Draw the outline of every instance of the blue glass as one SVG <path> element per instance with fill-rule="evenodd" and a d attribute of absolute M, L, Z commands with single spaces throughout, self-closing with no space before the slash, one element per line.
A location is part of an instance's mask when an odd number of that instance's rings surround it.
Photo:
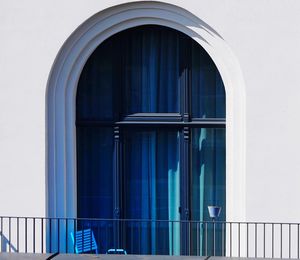
<path fill-rule="evenodd" d="M 77 130 L 77 216 L 81 218 L 107 218 L 105 219 L 113 218 L 113 184 L 112 180 L 113 176 L 112 174 L 113 166 L 113 129 L 110 127 L 78 127 Z"/>
<path fill-rule="evenodd" d="M 88 60 L 83 69 L 78 84 L 76 102 L 76 106 L 77 120 L 90 120 L 113 121 L 117 116 L 116 95 L 115 91 L 118 89 L 119 81 L 118 72 L 116 69 L 115 64 L 119 61 L 115 49 L 118 49 L 117 44 L 110 40 L 102 43 L 95 51 Z"/>
<path fill-rule="evenodd" d="M 201 47 L 195 42 L 192 42 L 192 62 L 191 73 L 192 109 L 192 118 L 225 118 L 226 113 L 225 100 L 225 89 L 220 75 L 214 63 L 205 50 Z"/>
<path fill-rule="evenodd" d="M 192 131 L 192 154 L 191 207 L 191 219 L 198 221 L 210 221 L 212 220 L 209 215 L 208 206 L 217 206 L 221 207 L 221 211 L 217 220 L 222 221 L 226 221 L 226 172 L 225 129 L 220 128 L 218 129 L 208 128 L 194 128 Z M 197 254 L 196 249 L 200 250 L 200 255 L 205 255 L 205 231 L 202 226 L 200 230 L 200 248 L 193 242 L 192 245 L 192 253 Z M 216 255 L 222 255 L 221 248 L 221 225 L 216 225 Z M 208 235 L 208 255 L 213 255 L 212 236 L 213 232 L 211 232 L 213 227 L 214 226 L 210 225 Z M 197 229 L 192 229 L 192 237 L 197 241 L 196 236 L 198 236 Z"/>
<path fill-rule="evenodd" d="M 182 110 L 183 89 L 191 87 L 191 114 L 193 118 L 225 118 L 225 91 L 222 79 L 214 63 L 205 50 L 196 42 L 182 33 L 166 27 L 146 25 L 126 30 L 111 37 L 102 43 L 90 57 L 84 67 L 79 80 L 77 94 L 77 120 L 95 120 L 114 121 L 119 120 L 124 116 L 137 113 L 178 113 Z"/>
<path fill-rule="evenodd" d="M 122 111 L 125 115 L 137 113 L 164 113 L 179 112 L 179 80 L 180 76 L 179 67 L 179 37 L 180 33 L 174 30 L 165 27 L 151 26 L 145 27 L 138 27 L 128 31 L 122 35 L 121 39 L 123 43 L 123 57 L 124 81 L 122 82 L 124 90 L 124 110 Z"/>
<path fill-rule="evenodd" d="M 131 253 L 179 255 L 186 237 L 179 224 L 166 222 L 180 220 L 180 198 L 187 194 L 188 184 L 180 183 L 180 175 L 179 166 L 185 155 L 179 156 L 179 137 L 182 126 L 178 124 L 180 130 L 173 128 L 142 128 L 117 124 L 120 128 L 120 162 L 119 167 L 120 189 L 113 190 L 113 166 L 118 162 L 114 160 L 114 138 L 113 127 L 126 116 L 137 113 L 182 113 L 185 101 L 188 101 L 190 118 L 225 118 L 225 91 L 221 77 L 213 61 L 200 45 L 182 33 L 163 26 L 147 25 L 125 30 L 111 37 L 98 46 L 85 65 L 79 79 L 76 100 L 77 140 L 77 217 L 112 219 L 116 198 L 120 198 L 120 217 L 130 220 L 123 225 L 105 221 L 93 228 L 102 253 L 115 246 L 116 237 L 120 236 L 121 246 Z M 199 221 L 209 220 L 207 206 L 214 204 L 223 207 L 219 220 L 225 220 L 225 181 L 225 129 L 190 128 L 192 133 L 190 146 L 191 152 L 191 179 L 188 203 L 191 207 L 191 219 Z M 192 240 L 191 253 L 196 255 L 197 227 L 190 223 Z M 91 223 L 79 222 L 79 229 L 90 228 Z M 201 231 L 200 250 L 203 254 L 203 230 Z M 185 92 L 191 95 L 185 100 Z M 129 221 L 137 218 L 142 222 Z"/>
<path fill-rule="evenodd" d="M 176 221 L 180 220 L 180 215 L 178 210 L 180 205 L 180 183 L 179 160 L 179 135 L 177 131 L 163 131 L 127 131 L 125 138 L 125 154 L 124 191 L 123 195 L 124 205 L 124 216 L 126 219 L 157 220 L 172 220 Z M 170 254 L 172 249 L 174 254 L 180 254 L 180 232 L 179 225 L 175 224 L 171 231 L 169 222 L 145 222 L 140 226 L 130 222 L 126 234 L 127 241 L 131 241 L 126 247 L 129 253 L 152 254 Z M 132 244 L 136 246 L 132 248 Z"/>

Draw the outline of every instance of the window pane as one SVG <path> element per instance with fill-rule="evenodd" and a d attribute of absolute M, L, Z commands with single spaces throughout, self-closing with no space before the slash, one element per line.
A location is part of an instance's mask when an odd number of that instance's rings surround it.
<path fill-rule="evenodd" d="M 84 67 L 79 80 L 77 92 L 77 102 L 76 111 L 78 120 L 112 120 L 116 117 L 117 109 L 116 102 L 117 104 L 115 89 L 117 89 L 119 82 L 118 71 L 115 66 L 117 57 L 116 51 L 118 50 L 117 44 L 114 41 L 110 40 L 101 44 L 91 56 Z"/>
<path fill-rule="evenodd" d="M 192 78 L 191 82 L 192 86 L 192 117 L 197 118 L 225 118 L 225 89 L 220 75 L 214 63 L 205 50 L 201 47 L 197 43 L 193 42 L 192 47 Z"/>
<path fill-rule="evenodd" d="M 124 58 L 124 82 L 122 83 L 125 90 L 124 115 L 136 113 L 151 113 L 158 112 L 162 113 L 179 112 L 179 46 L 178 41 L 179 33 L 171 29 L 165 27 L 149 26 L 144 26 L 129 30 L 122 34 L 121 40 L 124 45 L 123 50 Z"/>
<path fill-rule="evenodd" d="M 179 157 L 179 134 L 175 131 L 128 131 L 125 138 L 125 171 L 124 194 L 123 192 L 125 219 L 164 220 L 180 220 L 179 210 L 180 200 L 180 186 Z M 169 254 L 172 248 L 175 255 L 180 253 L 180 233 L 179 226 L 176 222 L 171 231 L 169 222 L 146 222 L 141 227 L 137 225 L 134 229 L 135 232 L 127 232 L 126 234 L 128 241 L 134 240 L 137 246 L 141 241 L 141 249 L 140 254 L 151 254 L 151 252 L 157 254 Z M 132 253 L 137 253 L 138 248 L 132 248 Z M 138 232 L 142 232 L 140 238 L 140 242 Z"/>
<path fill-rule="evenodd" d="M 226 205 L 226 188 L 225 165 L 225 129 L 200 128 L 192 130 L 192 165 L 191 196 L 191 219 L 198 221 L 207 221 L 211 220 L 208 211 L 208 206 L 222 206 L 220 217 L 216 220 L 225 221 Z M 216 233 L 216 254 L 221 256 L 221 226 L 216 225 Z M 200 241 L 200 252 L 203 256 L 205 252 L 204 250 L 205 240 Z M 208 237 L 208 248 L 210 251 L 213 248 L 211 244 L 212 238 Z M 197 247 L 196 244 L 192 244 L 192 249 L 194 253 Z M 196 236 L 196 229 L 192 231 L 193 236 Z M 207 228 L 212 229 L 212 225 Z M 207 232 L 211 235 L 213 232 Z M 202 228 L 200 231 L 205 232 Z M 208 254 L 214 253 L 211 251 Z"/>
<path fill-rule="evenodd" d="M 77 127 L 77 211 L 78 217 L 97 218 L 112 218 L 113 206 L 113 184 L 112 180 L 113 176 L 113 128 L 97 127 Z"/>

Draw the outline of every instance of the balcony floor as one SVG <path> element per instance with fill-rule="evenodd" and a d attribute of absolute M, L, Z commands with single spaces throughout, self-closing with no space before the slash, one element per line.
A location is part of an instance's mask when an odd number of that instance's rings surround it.
<path fill-rule="evenodd" d="M 240 259 L 245 260 L 253 260 L 258 258 L 243 258 L 231 257 L 233 258 L 225 257 L 216 257 L 210 256 L 212 257 L 188 256 L 153 256 L 149 255 L 145 256 L 143 255 L 88 255 L 62 254 L 55 255 L 53 254 L 36 254 L 26 253 L 28 254 L 22 253 L 0 253 L 0 260 L 29 260 L 44 260 L 48 259 L 63 260 L 91 260 L 95 259 L 106 260 L 118 260 L 121 258 L 124 260 L 182 260 L 231 260 L 229 259 L 238 260 Z M 268 260 L 272 260 L 272 258 L 268 258 Z M 264 258 L 259 258 L 260 260 Z"/>

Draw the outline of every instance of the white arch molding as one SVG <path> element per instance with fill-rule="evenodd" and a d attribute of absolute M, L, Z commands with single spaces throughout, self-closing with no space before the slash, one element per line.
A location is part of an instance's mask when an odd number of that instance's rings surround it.
<path fill-rule="evenodd" d="M 46 98 L 46 152 L 46 216 L 51 217 L 76 217 L 76 151 L 75 104 L 77 83 L 81 72 L 88 58 L 99 44 L 112 35 L 125 29 L 139 25 L 152 24 L 168 26 L 184 33 L 196 40 L 209 54 L 216 64 L 224 82 L 226 94 L 226 214 L 227 221 L 245 220 L 245 108 L 245 87 L 241 71 L 236 58 L 220 35 L 204 22 L 189 12 L 179 7 L 165 3 L 153 1 L 149 2 L 135 2 L 112 7 L 96 14 L 79 26 L 65 42 L 57 56 L 48 79 Z"/>

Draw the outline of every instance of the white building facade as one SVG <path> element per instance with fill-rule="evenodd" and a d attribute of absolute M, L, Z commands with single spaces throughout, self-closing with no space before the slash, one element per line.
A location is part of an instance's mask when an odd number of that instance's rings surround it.
<path fill-rule="evenodd" d="M 226 221 L 300 222 L 300 208 L 296 202 L 300 194 L 299 183 L 300 163 L 298 157 L 300 123 L 298 114 L 300 110 L 300 79 L 297 72 L 300 61 L 300 15 L 300 3 L 295 0 L 287 1 L 239 1 L 235 0 L 219 1 L 194 0 L 157 2 L 153 1 L 53 1 L 43 2 L 31 0 L 24 2 L 2 0 L 0 4 L 0 58 L 0 153 L 1 195 L 0 212 L 2 216 L 25 216 L 76 217 L 76 144 L 75 103 L 77 86 L 80 74 L 88 58 L 105 39 L 128 28 L 149 24 L 169 27 L 183 33 L 192 38 L 202 46 L 214 62 L 222 78 L 226 94 Z"/>

